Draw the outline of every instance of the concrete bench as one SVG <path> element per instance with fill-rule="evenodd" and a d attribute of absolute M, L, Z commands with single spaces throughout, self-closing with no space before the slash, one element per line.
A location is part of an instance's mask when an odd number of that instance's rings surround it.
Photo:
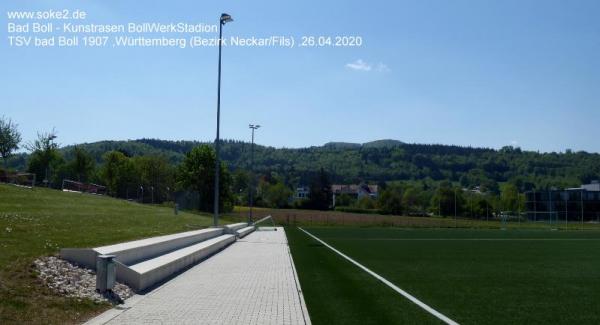
<path fill-rule="evenodd" d="M 249 227 L 242 228 L 236 231 L 237 235 L 238 238 L 242 238 L 249 234 L 255 230 L 255 226 L 247 226 Z"/>
<path fill-rule="evenodd" d="M 236 240 L 236 236 L 229 234 L 225 234 L 163 255 L 132 265 L 127 266 L 121 263 L 117 263 L 117 280 L 126 283 L 136 291 L 144 290 L 166 279 L 189 266 L 208 257 L 221 250 Z"/>
<path fill-rule="evenodd" d="M 126 265 L 130 265 L 197 243 L 222 235 L 225 231 L 221 228 L 210 228 L 150 238 L 88 249 L 61 249 L 60 253 L 60 257 L 95 270 L 96 258 L 99 255 L 116 255 L 115 260 Z"/>

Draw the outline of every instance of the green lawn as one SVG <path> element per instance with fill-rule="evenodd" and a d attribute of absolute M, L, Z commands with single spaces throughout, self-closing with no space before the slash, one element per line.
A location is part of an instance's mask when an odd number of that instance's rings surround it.
<path fill-rule="evenodd" d="M 600 231 L 586 231 L 441 229 L 347 228 L 309 228 L 305 229 L 447 316 L 462 324 L 600 324 Z M 432 319 L 404 298 L 326 248 L 295 228 L 288 228 L 288 237 L 309 312 L 314 324 L 419 323 Z"/>
<path fill-rule="evenodd" d="M 91 247 L 206 227 L 211 224 L 211 217 L 182 212 L 175 216 L 172 209 L 145 205 L 99 196 L 63 192 L 41 188 L 29 189 L 0 184 L 0 324 L 15 323 L 35 323 L 54 324 L 75 323 L 103 310 L 109 306 L 56 296 L 42 285 L 37 279 L 31 266 L 33 260 L 39 256 L 57 254 L 61 247 Z"/>

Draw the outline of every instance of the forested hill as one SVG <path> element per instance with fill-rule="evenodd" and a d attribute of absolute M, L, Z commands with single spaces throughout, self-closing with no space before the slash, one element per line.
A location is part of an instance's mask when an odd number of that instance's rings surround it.
<path fill-rule="evenodd" d="M 329 143 L 324 146 L 294 149 L 266 147 L 257 145 L 255 149 L 255 170 L 262 174 L 276 173 L 292 186 L 305 182 L 310 175 L 322 168 L 331 174 L 332 181 L 342 183 L 354 183 L 363 181 L 377 183 L 386 181 L 409 180 L 432 182 L 444 180 L 459 182 L 464 186 L 483 186 L 494 190 L 501 182 L 511 181 L 524 190 L 531 188 L 534 184 L 539 188 L 573 186 L 596 179 L 600 179 L 600 154 L 582 152 L 552 153 L 542 153 L 523 151 L 518 148 L 506 147 L 499 150 L 445 145 L 410 144 L 392 140 L 380 140 L 364 144 L 342 143 Z M 203 143 L 190 141 L 170 141 L 151 139 L 124 141 L 104 141 L 81 145 L 101 163 L 104 152 L 112 150 L 119 150 L 130 156 L 147 155 L 165 155 L 173 164 L 179 163 L 191 148 Z M 221 155 L 231 169 L 248 169 L 250 158 L 250 144 L 238 141 L 223 141 Z M 62 149 L 65 159 L 70 159 L 70 146 Z"/>

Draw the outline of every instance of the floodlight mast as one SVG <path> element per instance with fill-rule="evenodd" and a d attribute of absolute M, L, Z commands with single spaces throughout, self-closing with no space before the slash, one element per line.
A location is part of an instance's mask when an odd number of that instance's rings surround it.
<path fill-rule="evenodd" d="M 219 186 L 220 162 L 220 156 L 219 158 L 220 150 L 220 105 L 221 83 L 221 63 L 222 41 L 222 28 L 226 23 L 234 21 L 229 14 L 223 13 L 220 18 L 219 31 L 219 43 L 218 66 L 218 83 L 217 106 L 217 124 L 215 144 L 215 178 L 214 201 L 214 211 L 213 226 L 217 227 L 219 222 Z"/>
<path fill-rule="evenodd" d="M 249 186 L 249 200 L 250 206 L 248 218 L 248 225 L 251 225 L 253 221 L 253 196 L 255 180 L 254 173 L 254 133 L 256 129 L 260 128 L 260 125 L 256 125 L 250 124 L 249 127 L 252 131 L 251 154 L 251 178 Z"/>

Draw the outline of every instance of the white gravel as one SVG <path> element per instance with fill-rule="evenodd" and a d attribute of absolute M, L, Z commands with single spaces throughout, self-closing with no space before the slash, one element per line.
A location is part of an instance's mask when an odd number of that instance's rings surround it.
<path fill-rule="evenodd" d="M 34 261 L 34 265 L 39 274 L 38 275 L 46 285 L 58 294 L 64 296 L 76 298 L 87 298 L 99 302 L 112 302 L 101 294 L 97 293 L 95 289 L 96 279 L 95 271 L 74 265 L 53 255 L 48 257 L 42 257 Z M 113 292 L 119 297 L 124 300 L 134 295 L 134 293 L 127 285 L 116 282 Z"/>

